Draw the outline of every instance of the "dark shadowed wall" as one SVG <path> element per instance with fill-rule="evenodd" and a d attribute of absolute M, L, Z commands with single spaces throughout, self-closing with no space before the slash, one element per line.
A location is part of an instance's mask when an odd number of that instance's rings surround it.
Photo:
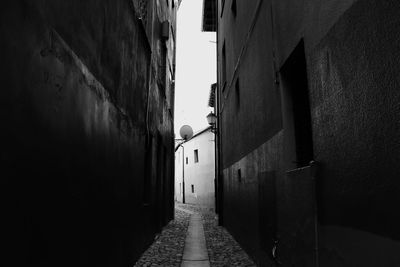
<path fill-rule="evenodd" d="M 224 224 L 240 243 L 259 264 L 269 266 L 274 240 L 278 240 L 278 259 L 285 266 L 304 266 L 285 257 L 290 249 L 294 254 L 299 253 L 302 239 L 289 246 L 285 240 L 288 235 L 284 220 L 297 213 L 297 205 L 288 206 L 286 201 L 293 189 L 290 180 L 298 176 L 285 173 L 305 165 L 299 159 L 302 152 L 304 159 L 317 161 L 316 185 L 317 229 L 313 247 L 318 243 L 319 266 L 396 266 L 400 264 L 398 253 L 400 247 L 398 226 L 400 218 L 396 211 L 399 207 L 400 172 L 398 166 L 400 152 L 399 139 L 399 57 L 399 17 L 400 5 L 395 0 L 375 1 L 315 1 L 311 0 L 293 1 L 242 1 L 218 1 L 218 56 L 220 107 L 224 185 Z M 305 194 L 298 202 L 313 202 Z M 304 146 L 299 145 L 299 140 L 306 140 Z"/>
<path fill-rule="evenodd" d="M 161 228 L 173 215 L 173 84 L 167 77 L 174 77 L 175 43 L 174 39 L 176 8 L 164 1 L 68 1 L 21 1 L 4 2 L 1 10 L 0 35 L 2 36 L 0 58 L 1 77 L 0 104 L 1 129 L 0 149 L 1 188 L 3 232 L 2 239 L 6 248 L 0 262 L 7 266 L 131 266 Z M 160 33 L 161 23 L 166 20 L 170 21 L 169 37 L 163 38 Z"/>

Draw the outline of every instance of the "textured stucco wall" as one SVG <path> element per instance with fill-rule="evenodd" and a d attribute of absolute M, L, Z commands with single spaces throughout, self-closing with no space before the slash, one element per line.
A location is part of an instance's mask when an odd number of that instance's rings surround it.
<path fill-rule="evenodd" d="M 271 223 L 264 216 L 260 216 L 260 211 L 268 217 L 272 217 L 274 212 L 259 194 L 264 194 L 264 183 L 268 172 L 278 177 L 281 153 L 282 131 L 281 104 L 279 88 L 275 82 L 272 42 L 271 14 L 268 1 L 258 7 L 258 1 L 237 1 L 237 14 L 234 18 L 231 9 L 232 1 L 226 0 L 219 26 L 218 44 L 220 65 L 223 44 L 225 43 L 227 68 L 227 80 L 224 88 L 220 83 L 221 97 L 221 106 L 220 110 L 222 143 L 222 163 L 224 171 L 223 185 L 224 184 L 223 210 L 224 225 L 229 230 L 252 257 L 260 264 L 269 264 L 268 255 L 270 251 L 260 243 L 270 243 L 271 233 L 267 236 L 261 233 L 273 231 L 270 224 L 268 231 L 263 231 L 264 223 Z M 238 79 L 239 91 L 235 88 Z"/>
<path fill-rule="evenodd" d="M 273 235 L 273 221 L 276 213 L 274 204 L 271 205 L 272 198 L 270 196 L 275 190 L 271 188 L 273 184 L 280 182 L 278 178 L 283 175 L 279 172 L 282 160 L 282 155 L 283 131 L 280 131 L 273 137 L 253 151 L 228 168 L 224 169 L 224 219 L 226 222 L 225 226 L 234 235 L 236 240 L 246 249 L 248 253 L 258 261 L 258 264 L 270 264 L 270 260 L 268 257 L 269 249 Z"/>
<path fill-rule="evenodd" d="M 383 1 L 378 4 L 374 1 L 359 1 L 341 17 L 319 44 L 310 54 L 310 76 L 313 82 L 311 86 L 313 107 L 314 135 L 314 144 L 316 159 L 322 166 L 318 189 L 319 218 L 323 227 L 334 225 L 344 232 L 335 236 L 324 230 L 321 255 L 343 261 L 351 266 L 357 263 L 349 253 L 358 249 L 341 249 L 339 243 L 345 247 L 360 240 L 369 240 L 359 246 L 359 251 L 370 251 L 372 235 L 378 235 L 380 247 L 386 250 L 377 249 L 375 253 L 365 253 L 365 258 L 358 262 L 365 266 L 373 266 L 380 261 L 381 266 L 392 266 L 400 264 L 400 257 L 394 257 L 400 238 L 399 228 L 400 216 L 392 211 L 399 209 L 400 171 L 398 167 L 400 151 L 399 141 L 400 127 L 399 123 L 400 99 L 398 74 L 400 69 L 398 65 L 400 57 L 398 50 L 400 39 L 396 34 L 400 21 L 397 15 L 400 11 L 400 7 L 396 1 Z M 351 234 L 347 234 L 349 228 L 358 230 Z M 337 240 L 337 236 L 347 236 L 341 241 Z M 389 240 L 386 238 L 397 240 L 397 245 Z"/>
<path fill-rule="evenodd" d="M 219 2 L 218 48 L 219 87 L 222 98 L 221 114 L 222 120 L 222 151 L 224 175 L 224 223 L 246 250 L 261 264 L 267 264 L 267 256 L 271 251 L 271 245 L 265 245 L 261 239 L 263 235 L 272 242 L 275 222 L 279 239 L 279 217 L 266 202 L 273 202 L 278 212 L 280 208 L 279 200 L 285 198 L 285 173 L 290 165 L 287 161 L 285 142 L 288 132 L 281 116 L 282 102 L 281 88 L 285 85 L 279 72 L 302 38 L 304 42 L 310 100 L 314 159 L 318 162 L 317 185 L 320 266 L 395 266 L 400 262 L 396 252 L 399 244 L 399 232 L 397 226 L 400 218 L 395 211 L 398 207 L 399 171 L 397 167 L 399 151 L 399 122 L 398 63 L 399 59 L 398 16 L 400 6 L 395 0 L 375 1 L 316 1 L 312 0 L 294 1 L 262 1 L 260 13 L 251 31 L 251 22 L 255 16 L 256 1 L 248 4 L 237 1 L 237 14 L 235 19 L 230 8 L 232 1 L 226 0 L 223 13 Z M 227 83 L 225 89 L 221 80 L 222 48 L 224 42 L 227 56 Z M 235 77 L 240 79 L 240 107 L 235 92 Z M 242 169 L 242 182 L 238 181 L 238 169 Z M 276 179 L 276 184 L 270 184 L 269 179 Z M 274 201 L 267 195 L 275 195 Z M 273 83 L 276 77 L 279 84 Z M 263 216 L 273 217 L 266 220 Z"/>
<path fill-rule="evenodd" d="M 158 34 L 151 38 L 152 31 L 145 31 L 136 17 L 131 1 L 21 1 L 4 2 L 1 12 L 0 33 L 2 37 L 0 57 L 1 79 L 2 88 L 0 92 L 2 129 L 1 134 L 1 192 L 3 216 L 2 242 L 6 249 L 1 260 L 6 266 L 95 266 L 130 266 L 153 239 L 160 220 L 163 224 L 171 218 L 173 201 L 172 187 L 168 186 L 173 179 L 173 133 L 172 116 L 165 104 L 167 96 L 160 98 L 153 85 L 148 96 L 148 88 L 157 73 L 150 73 L 156 57 L 153 42 L 162 40 Z M 145 159 L 148 136 L 157 136 L 158 132 L 161 138 L 152 145 L 165 148 L 165 156 L 162 160 L 155 156 L 150 162 L 156 170 L 160 165 L 166 172 L 163 183 L 158 183 L 161 171 L 153 175 L 149 192 L 144 191 L 144 181 L 147 177 Z M 168 205 L 162 219 L 157 205 Z M 150 202 L 143 205 L 144 193 L 150 193 Z M 164 17 L 175 12 L 163 7 Z M 152 106 L 147 107 L 148 99 Z"/>
<path fill-rule="evenodd" d="M 230 1 L 226 1 L 224 15 L 228 19 L 221 22 L 219 40 L 219 53 L 225 41 L 227 66 L 227 80 L 221 96 L 222 130 L 223 167 L 226 168 L 262 144 L 277 133 L 282 127 L 281 122 L 279 90 L 274 82 L 274 70 L 271 46 L 272 42 L 270 37 L 271 29 L 266 27 L 271 19 L 268 5 L 263 5 L 256 15 L 257 5 L 249 4 L 251 12 L 239 12 L 232 23 L 230 16 Z M 245 1 L 237 1 L 238 10 L 247 10 Z M 236 36 L 238 32 L 243 32 L 242 37 L 246 40 L 238 41 Z M 238 45 L 239 49 L 232 49 L 232 45 Z M 252 21 L 256 22 L 254 28 L 250 26 Z M 250 32 L 250 39 L 244 38 Z M 240 53 L 244 48 L 244 54 Z M 238 68 L 234 72 L 236 65 Z"/>

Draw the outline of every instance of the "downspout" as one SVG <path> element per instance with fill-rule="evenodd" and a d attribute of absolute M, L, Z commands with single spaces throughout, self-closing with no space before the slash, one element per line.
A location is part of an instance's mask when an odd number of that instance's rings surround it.
<path fill-rule="evenodd" d="M 310 162 L 311 173 L 311 177 L 313 184 L 313 190 L 314 194 L 313 199 L 314 197 L 313 205 L 314 205 L 313 209 L 314 215 L 314 225 L 315 243 L 315 257 L 316 267 L 319 267 L 319 238 L 318 233 L 319 235 L 318 228 L 318 212 L 317 205 L 316 186 L 316 177 L 318 164 L 314 161 Z"/>
<path fill-rule="evenodd" d="M 274 83 L 276 90 L 279 90 L 279 73 L 277 65 L 278 65 L 276 56 L 276 52 L 275 27 L 274 21 L 273 2 L 271 1 L 270 7 L 271 27 L 272 52 L 273 69 L 274 73 Z M 275 219 L 275 224 L 276 226 L 274 230 L 273 237 L 273 247 L 271 253 L 273 259 L 276 265 L 278 266 L 282 265 L 282 264 L 279 259 L 277 254 L 279 242 L 278 233 L 278 217 L 277 219 L 278 214 L 278 210 L 277 203 L 276 199 L 275 200 Z M 277 197 L 275 194 L 275 199 Z M 275 186 L 276 188 L 276 184 L 275 182 Z"/>
<path fill-rule="evenodd" d="M 175 149 L 175 153 L 179 148 L 180 147 L 182 147 L 182 203 L 185 204 L 185 190 L 184 173 L 184 167 L 185 163 L 184 158 L 185 158 L 184 153 L 184 148 L 183 144 L 187 141 L 185 140 L 179 144 L 178 145 Z"/>
<path fill-rule="evenodd" d="M 235 80 L 236 74 L 238 71 L 240 67 L 242 59 L 244 56 L 249 46 L 249 43 L 258 18 L 260 13 L 263 0 L 259 0 L 248 31 L 246 35 L 244 43 L 241 48 L 237 61 L 236 61 L 233 73 L 230 79 L 226 81 L 226 91 L 224 99 L 224 101 L 220 103 L 224 104 L 221 107 L 221 113 L 223 110 L 225 105 L 225 101 L 228 97 L 231 91 L 231 89 Z"/>
<path fill-rule="evenodd" d="M 150 64 L 148 68 L 148 83 L 147 94 L 146 113 L 146 135 L 149 139 L 150 134 L 149 119 L 149 105 L 150 99 L 151 79 L 151 72 L 153 60 L 153 55 L 152 51 L 153 47 L 153 42 L 152 44 L 154 29 L 154 22 L 153 24 L 154 18 L 153 20 L 154 8 L 153 1 L 150 1 L 150 7 L 152 11 L 151 13 L 150 11 L 151 17 L 150 15 L 151 26 L 150 28 L 151 30 L 149 43 L 150 47 Z"/>
<path fill-rule="evenodd" d="M 215 206 L 214 204 L 216 214 L 219 214 L 219 207 L 218 188 L 218 146 L 217 133 L 218 132 L 214 131 L 214 194 Z M 214 107 L 214 114 L 217 114 L 217 106 L 216 108 L 217 102 L 217 97 L 218 83 L 216 83 L 214 95 L 215 100 Z M 215 129 L 217 129 L 217 127 L 215 124 Z M 211 130 L 210 130 L 211 132 L 213 131 Z"/>
<path fill-rule="evenodd" d="M 223 179 L 221 163 L 222 154 L 221 137 L 222 128 L 221 125 L 221 118 L 222 114 L 221 109 L 221 96 L 220 92 L 221 92 L 219 72 L 219 22 L 219 1 L 215 0 L 216 2 L 216 47 L 217 63 L 216 61 L 217 67 L 217 76 L 216 74 L 217 79 L 216 98 L 216 111 L 217 117 L 215 139 L 216 137 L 216 147 L 217 167 L 216 165 L 217 171 L 217 187 L 218 209 L 218 225 L 222 227 L 224 223 L 223 212 Z"/>
<path fill-rule="evenodd" d="M 182 149 L 182 195 L 183 193 L 182 198 L 182 203 L 185 204 L 185 188 L 184 171 L 184 164 L 185 166 L 184 157 L 184 147 L 185 146 L 181 145 Z"/>

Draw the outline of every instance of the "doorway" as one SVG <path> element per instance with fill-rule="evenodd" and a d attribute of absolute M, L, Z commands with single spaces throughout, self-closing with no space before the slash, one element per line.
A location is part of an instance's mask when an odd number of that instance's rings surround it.
<path fill-rule="evenodd" d="M 304 43 L 302 39 L 296 47 L 283 66 L 280 71 L 282 86 L 282 101 L 283 123 L 285 139 L 284 142 L 286 158 L 286 170 L 308 166 L 313 157 L 313 149 L 312 132 L 309 93 L 307 79 L 307 68 L 304 50 Z"/>
<path fill-rule="evenodd" d="M 281 79 L 282 107 L 282 113 L 284 132 L 284 166 L 285 174 L 280 181 L 279 188 L 280 193 L 277 193 L 278 221 L 277 229 L 278 235 L 274 249 L 273 248 L 275 260 L 284 266 L 318 266 L 316 205 L 315 194 L 315 165 L 311 163 L 313 159 L 313 152 L 312 129 L 309 94 L 307 79 L 307 67 L 303 40 L 301 40 L 280 70 Z"/>

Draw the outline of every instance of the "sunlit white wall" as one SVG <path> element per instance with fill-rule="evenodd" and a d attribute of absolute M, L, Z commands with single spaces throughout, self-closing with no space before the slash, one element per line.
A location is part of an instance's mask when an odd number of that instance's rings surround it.
<path fill-rule="evenodd" d="M 191 204 L 195 204 L 212 209 L 215 208 L 215 159 L 215 143 L 214 134 L 209 130 L 208 130 L 194 137 L 187 142 L 183 144 L 184 148 L 184 155 L 181 147 L 175 154 L 175 201 L 182 202 L 183 193 L 182 166 L 184 166 L 185 194 L 186 203 Z M 195 150 L 197 150 L 197 162 L 195 159 Z"/>

